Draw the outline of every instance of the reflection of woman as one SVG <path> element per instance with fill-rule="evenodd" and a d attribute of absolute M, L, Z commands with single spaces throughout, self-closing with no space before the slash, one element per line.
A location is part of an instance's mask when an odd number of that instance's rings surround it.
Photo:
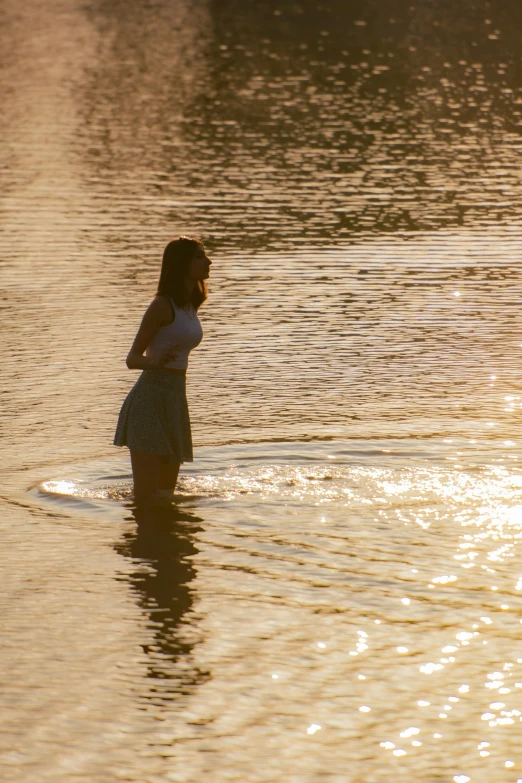
<path fill-rule="evenodd" d="M 165 699 L 171 698 L 174 692 L 190 692 L 193 686 L 206 680 L 208 675 L 192 663 L 193 651 L 198 638 L 194 614 L 189 625 L 187 614 L 193 612 L 194 590 L 192 583 L 196 575 L 193 559 L 198 552 L 196 537 L 201 530 L 201 518 L 178 507 L 156 508 L 141 506 L 132 512 L 137 524 L 136 530 L 129 531 L 115 545 L 116 552 L 131 560 L 133 567 L 127 569 L 132 587 L 139 604 L 150 618 L 149 630 L 152 634 L 144 650 L 149 656 L 149 677 L 172 680 L 170 689 L 160 691 Z M 190 634 L 185 633 L 190 624 Z M 179 662 L 183 662 L 182 666 L 174 666 Z M 162 698 L 157 692 L 156 698 Z"/>
<path fill-rule="evenodd" d="M 113 444 L 120 446 L 127 446 L 130 450 L 136 501 L 148 500 L 158 489 L 171 490 L 175 489 L 180 463 L 193 461 L 191 431 L 186 395 L 186 374 L 189 352 L 202 340 L 202 329 L 196 312 L 207 297 L 206 279 L 209 275 L 210 262 L 200 241 L 186 237 L 181 237 L 170 242 L 165 248 L 157 294 L 147 309 L 127 358 L 127 366 L 131 369 L 142 369 L 142 373 L 125 400 L 121 409 Z"/>

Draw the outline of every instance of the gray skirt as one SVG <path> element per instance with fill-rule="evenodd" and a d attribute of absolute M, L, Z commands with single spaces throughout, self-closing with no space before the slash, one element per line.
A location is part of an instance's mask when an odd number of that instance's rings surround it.
<path fill-rule="evenodd" d="M 161 371 L 144 370 L 124 401 L 120 412 L 114 440 L 115 446 L 126 446 L 130 449 L 146 453 L 169 457 L 169 461 L 180 463 L 193 461 L 192 441 L 189 414 L 186 396 L 186 377 Z"/>

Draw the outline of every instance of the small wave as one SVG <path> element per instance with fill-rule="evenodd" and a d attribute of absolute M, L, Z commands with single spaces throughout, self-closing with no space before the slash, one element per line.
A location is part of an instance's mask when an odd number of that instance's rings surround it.
<path fill-rule="evenodd" d="M 380 449 L 368 441 L 331 443 L 278 442 L 209 447 L 200 450 L 197 461 L 183 466 L 175 493 L 163 493 L 165 500 L 180 503 L 192 502 L 218 504 L 257 498 L 259 502 L 308 505 L 313 506 L 324 503 L 360 508 L 365 505 L 413 506 L 428 502 L 446 501 L 449 492 L 457 496 L 464 485 L 471 495 L 478 494 L 487 474 L 491 480 L 519 481 L 518 454 L 504 443 L 470 444 L 455 439 L 434 441 L 420 449 L 412 443 L 396 440 L 380 441 Z M 132 479 L 120 456 L 76 467 L 74 474 L 46 480 L 37 487 L 40 496 L 56 500 L 128 504 L 133 498 Z M 512 458 L 508 471 L 505 461 L 506 455 Z"/>

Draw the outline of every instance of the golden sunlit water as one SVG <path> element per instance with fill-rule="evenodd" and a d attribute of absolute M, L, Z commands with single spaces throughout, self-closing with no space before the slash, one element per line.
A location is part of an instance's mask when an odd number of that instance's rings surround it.
<path fill-rule="evenodd" d="M 0 778 L 8 783 L 201 783 L 516 783 L 522 781 L 522 447 L 521 180 L 522 85 L 520 61 L 521 8 L 518 3 L 303 0 L 293 3 L 228 0 L 49 0 L 5 1 L 1 13 L 2 262 L 1 534 L 3 547 Z M 192 355 L 187 380 L 196 462 L 183 466 L 175 497 L 164 494 L 153 513 L 134 510 L 128 453 L 111 446 L 119 407 L 137 376 L 124 362 L 141 317 L 155 291 L 163 246 L 176 234 L 200 235 L 212 260 L 209 299 L 200 312 L 205 338 Z"/>

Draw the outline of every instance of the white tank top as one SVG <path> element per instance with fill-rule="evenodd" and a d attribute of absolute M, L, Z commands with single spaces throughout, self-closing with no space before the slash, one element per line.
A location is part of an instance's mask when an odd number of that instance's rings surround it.
<path fill-rule="evenodd" d="M 175 315 L 173 322 L 159 329 L 146 349 L 145 355 L 154 359 L 158 359 L 164 347 L 175 344 L 179 345 L 177 359 L 165 365 L 165 367 L 175 369 L 187 369 L 189 352 L 201 342 L 203 335 L 202 327 L 192 303 L 185 309 L 177 306 L 169 296 Z"/>

